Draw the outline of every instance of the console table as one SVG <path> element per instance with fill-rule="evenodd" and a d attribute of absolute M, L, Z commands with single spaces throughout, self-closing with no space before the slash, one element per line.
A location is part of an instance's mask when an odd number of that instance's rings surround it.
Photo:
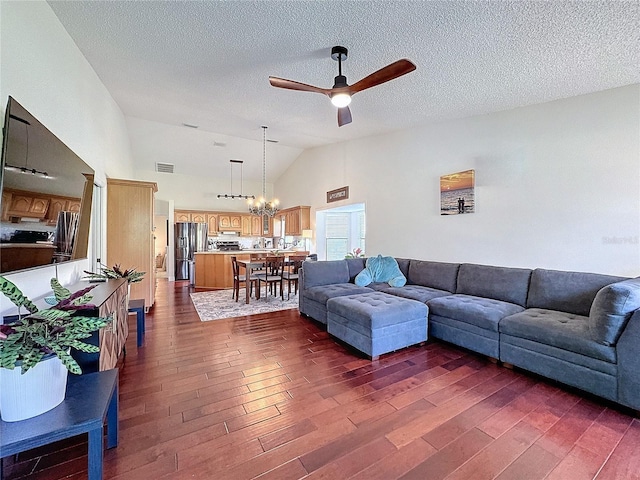
<path fill-rule="evenodd" d="M 101 480 L 103 472 L 103 422 L 107 418 L 107 448 L 116 447 L 118 442 L 118 369 L 113 369 L 77 376 L 69 373 L 65 400 L 55 408 L 45 413 L 23 421 L 11 422 L 0 421 L 0 458 L 12 455 L 84 433 L 88 433 L 88 480 Z"/>

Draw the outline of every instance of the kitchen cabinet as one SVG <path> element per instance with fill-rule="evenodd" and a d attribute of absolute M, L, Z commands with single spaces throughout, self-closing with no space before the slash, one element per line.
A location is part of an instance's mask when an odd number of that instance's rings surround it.
<path fill-rule="evenodd" d="M 74 213 L 78 213 L 80 212 L 81 204 L 81 199 L 68 199 L 65 207 L 65 211 L 73 212 Z"/>
<path fill-rule="evenodd" d="M 254 236 L 262 236 L 264 235 L 263 230 L 263 217 L 261 216 L 252 216 L 254 215 L 250 216 L 251 225 L 250 234 Z"/>
<path fill-rule="evenodd" d="M 48 225 L 56 225 L 59 213 L 65 211 L 78 213 L 80 209 L 81 200 L 74 198 L 51 196 L 49 206 L 45 217 Z"/>
<path fill-rule="evenodd" d="M 252 232 L 252 216 L 248 215 L 243 215 L 241 218 L 241 236 L 251 236 Z"/>
<path fill-rule="evenodd" d="M 214 236 L 217 234 L 218 230 L 218 214 L 211 213 L 207 213 L 208 233 L 209 236 Z"/>
<path fill-rule="evenodd" d="M 279 211 L 279 217 L 281 220 L 284 216 L 285 226 L 285 230 L 284 235 L 289 236 L 301 236 L 303 230 L 310 229 L 310 206 L 298 206 Z"/>
<path fill-rule="evenodd" d="M 185 211 L 181 211 L 175 210 L 174 213 L 174 221 L 177 222 L 190 222 L 191 220 L 191 212 Z"/>
<path fill-rule="evenodd" d="M 189 222 L 208 223 L 208 236 L 214 236 L 221 232 L 229 231 L 238 232 L 243 236 L 264 236 L 269 237 L 273 236 L 273 219 L 266 215 L 261 217 L 233 212 L 188 211 L 184 210 L 175 210 L 174 215 L 175 222 Z"/>
<path fill-rule="evenodd" d="M 265 214 L 262 218 L 262 231 L 260 235 L 263 236 L 267 237 L 271 237 L 274 235 L 273 228 L 273 218 Z"/>
<path fill-rule="evenodd" d="M 207 216 L 205 212 L 192 212 L 191 215 L 191 222 L 200 223 L 207 223 Z"/>
<path fill-rule="evenodd" d="M 202 288 L 225 289 L 233 287 L 233 276 L 231 259 L 234 255 L 238 260 L 245 261 L 250 261 L 250 254 L 234 253 L 234 254 L 203 253 L 195 253 L 195 274 L 196 272 L 195 285 L 196 288 Z"/>
<path fill-rule="evenodd" d="M 225 213 L 219 215 L 219 219 L 218 228 L 219 231 L 235 231 L 240 232 L 242 228 L 242 214 L 231 214 Z"/>
<path fill-rule="evenodd" d="M 154 219 L 154 195 L 157 190 L 157 185 L 152 182 L 147 182 L 113 179 L 107 179 L 107 264 L 111 267 L 117 263 L 123 268 L 135 268 L 139 271 L 146 272 L 141 282 L 131 284 L 131 299 L 145 299 L 145 308 L 150 308 L 154 304 L 156 283 L 155 274 Z"/>
<path fill-rule="evenodd" d="M 6 190 L 2 192 L 2 201 L 1 220 L 4 221 L 9 221 L 9 216 L 8 214 L 9 208 L 11 201 L 12 193 Z"/>
<path fill-rule="evenodd" d="M 46 215 L 50 200 L 49 197 L 41 196 L 34 196 L 27 194 L 19 194 L 14 192 L 11 196 L 11 198 L 7 214 L 10 217 L 26 217 L 43 219 Z"/>

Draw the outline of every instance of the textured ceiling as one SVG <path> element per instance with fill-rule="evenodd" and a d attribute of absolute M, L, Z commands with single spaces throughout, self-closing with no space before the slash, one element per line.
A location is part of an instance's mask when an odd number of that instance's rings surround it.
<path fill-rule="evenodd" d="M 170 139 L 200 139 L 201 147 L 186 149 L 194 166 L 206 159 L 227 176 L 228 159 L 251 151 L 258 160 L 262 157 L 260 125 L 269 125 L 269 137 L 280 142 L 269 146 L 270 182 L 276 179 L 303 149 L 412 127 L 428 122 L 488 113 L 640 82 L 640 19 L 638 2 L 497 1 L 493 2 L 349 1 L 166 1 L 48 1 L 51 7 L 127 117 L 135 155 L 140 159 L 153 152 L 157 160 L 171 163 L 187 147 Z M 417 65 L 417 71 L 354 96 L 351 106 L 354 123 L 338 128 L 335 108 L 323 95 L 272 88 L 267 81 L 271 75 L 331 88 L 338 64 L 330 58 L 330 48 L 341 44 L 350 50 L 342 69 L 350 84 L 399 58 L 408 58 Z M 244 172 L 250 179 L 262 175 L 259 161 Z M 197 131 L 175 133 L 184 123 L 200 125 Z M 213 141 L 226 143 L 227 147 L 213 148 Z"/>

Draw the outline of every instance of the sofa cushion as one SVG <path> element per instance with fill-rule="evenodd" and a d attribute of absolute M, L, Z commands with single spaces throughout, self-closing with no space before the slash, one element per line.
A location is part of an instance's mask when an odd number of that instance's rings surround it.
<path fill-rule="evenodd" d="M 482 297 L 490 298 L 522 306 L 526 305 L 531 270 L 527 269 L 468 264 L 462 264 L 459 269 L 456 293 Z"/>
<path fill-rule="evenodd" d="M 405 277 L 405 278 L 409 278 L 408 277 L 409 268 L 411 260 L 410 259 L 400 258 L 396 258 L 396 260 L 400 269 L 400 270 Z"/>
<path fill-rule="evenodd" d="M 620 277 L 590 273 L 572 272 L 541 269 L 535 269 L 532 274 L 527 306 L 529 308 L 537 308 L 560 311 L 584 316 L 588 316 L 594 299 L 598 291 L 605 286 L 625 279 L 624 277 Z"/>
<path fill-rule="evenodd" d="M 376 288 L 373 284 L 368 287 L 390 294 L 400 297 L 419 301 L 425 303 L 434 298 L 451 295 L 449 292 L 419 285 L 406 285 L 403 287 L 391 287 L 387 284 L 383 284 L 385 288 Z"/>
<path fill-rule="evenodd" d="M 366 286 L 373 282 L 388 282 L 390 286 L 397 287 L 405 286 L 406 279 L 400 270 L 397 262 L 394 257 L 378 255 L 377 257 L 371 257 L 367 259 L 365 269 L 360 272 L 355 279 L 356 285 L 362 286 Z"/>
<path fill-rule="evenodd" d="M 365 267 L 365 258 L 351 258 L 344 260 L 346 261 L 349 273 L 349 282 L 354 283 L 356 277 Z"/>
<path fill-rule="evenodd" d="M 456 290 L 458 271 L 461 264 L 454 263 L 438 262 L 415 260 L 411 260 L 409 266 L 407 279 L 407 283 L 429 287 L 454 293 Z"/>
<path fill-rule="evenodd" d="M 491 331 L 498 332 L 498 324 L 502 318 L 519 312 L 525 309 L 518 305 L 493 299 L 460 294 L 455 294 L 432 299 L 427 302 L 430 314 L 453 319 L 483 328 Z"/>
<path fill-rule="evenodd" d="M 499 329 L 500 333 L 529 340 L 605 361 L 615 363 L 616 359 L 615 349 L 598 343 L 592 339 L 589 330 L 589 321 L 588 317 L 565 312 L 544 309 L 532 308 L 505 318 L 500 322 Z"/>
<path fill-rule="evenodd" d="M 340 284 L 322 285 L 316 286 L 305 289 L 304 294 L 305 298 L 321 303 L 322 305 L 326 305 L 328 299 L 341 296 L 373 292 L 372 289 L 365 287 L 360 287 L 354 284 L 348 283 L 338 283 Z"/>
<path fill-rule="evenodd" d="M 640 277 L 618 282 L 605 286 L 597 292 L 589 313 L 589 332 L 595 341 L 604 345 L 615 345 L 620 335 L 634 311 L 640 308 Z"/>
<path fill-rule="evenodd" d="M 337 261 L 304 262 L 303 265 L 304 287 L 307 288 L 321 285 L 325 285 L 345 283 L 349 283 L 349 271 L 347 261 L 343 260 L 335 260 Z"/>

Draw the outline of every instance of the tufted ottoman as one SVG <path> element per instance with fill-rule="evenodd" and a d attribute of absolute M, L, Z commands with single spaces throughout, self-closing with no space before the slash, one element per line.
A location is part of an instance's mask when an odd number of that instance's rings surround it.
<path fill-rule="evenodd" d="M 372 292 L 338 297 L 329 299 L 327 303 L 327 332 L 363 352 L 373 359 L 377 359 L 379 355 L 422 342 L 427 341 L 427 320 L 428 308 L 424 303 L 379 292 Z"/>

